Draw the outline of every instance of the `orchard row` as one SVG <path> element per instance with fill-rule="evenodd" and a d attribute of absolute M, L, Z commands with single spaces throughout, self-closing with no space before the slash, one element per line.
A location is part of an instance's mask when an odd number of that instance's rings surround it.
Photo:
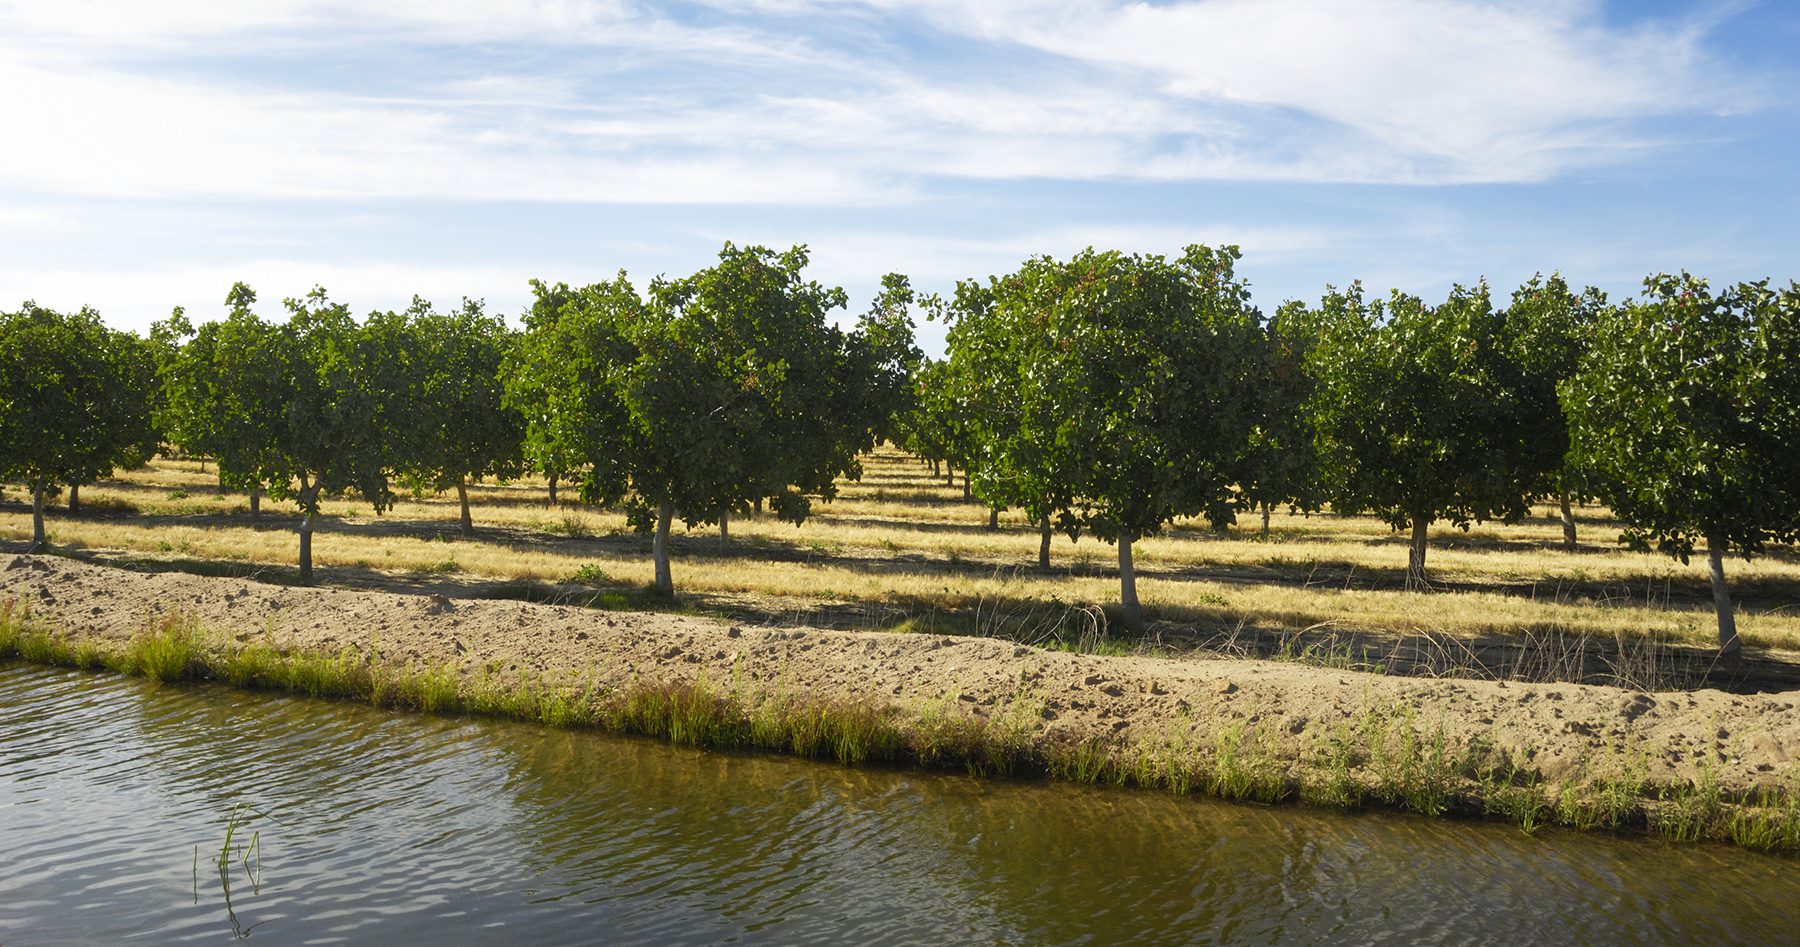
<path fill-rule="evenodd" d="M 468 530 L 467 484 L 534 470 L 596 502 L 620 504 L 653 539 L 657 587 L 671 593 L 670 522 L 716 523 L 756 505 L 796 523 L 883 438 L 964 473 L 967 490 L 992 509 L 1021 508 L 1043 533 L 1091 534 L 1117 545 L 1125 621 L 1140 623 L 1131 546 L 1185 516 L 1230 523 L 1240 511 L 1283 507 L 1373 513 L 1412 536 L 1407 584 L 1426 588 L 1426 529 L 1434 522 L 1514 521 L 1540 500 L 1567 505 L 1590 496 L 1607 502 L 1639 541 L 1685 559 L 1705 543 L 1724 651 L 1738 649 L 1723 559 L 1796 539 L 1800 519 L 1800 287 L 1747 283 L 1717 291 L 1690 275 L 1650 277 L 1641 296 L 1616 304 L 1555 277 L 1532 279 L 1497 306 L 1486 284 L 1456 288 L 1440 303 L 1401 293 L 1369 300 L 1359 284 L 1262 316 L 1234 271 L 1238 249 L 1192 246 L 1177 258 L 1089 250 L 1067 260 L 1033 257 L 1012 274 L 959 284 L 952 297 L 918 296 L 896 275 L 848 332 L 831 323 L 846 294 L 805 279 L 806 252 L 726 245 L 714 267 L 638 290 L 625 276 L 581 288 L 538 283 L 521 332 L 469 302 L 447 315 L 424 303 L 358 320 L 321 290 L 286 302 L 286 321 L 260 319 L 249 287 L 233 286 L 224 319 L 194 328 L 179 310 L 144 338 L 107 329 L 92 311 L 62 315 L 30 305 L 0 317 L 0 476 L 28 482 L 34 494 L 34 543 L 42 544 L 45 489 L 89 483 L 166 445 L 217 459 L 223 480 L 252 494 L 292 498 L 300 508 L 300 573 L 311 579 L 311 525 L 323 496 L 353 489 L 382 511 L 399 489 L 457 489 Z M 915 311 L 948 324 L 948 357 L 924 360 L 914 343 Z"/>

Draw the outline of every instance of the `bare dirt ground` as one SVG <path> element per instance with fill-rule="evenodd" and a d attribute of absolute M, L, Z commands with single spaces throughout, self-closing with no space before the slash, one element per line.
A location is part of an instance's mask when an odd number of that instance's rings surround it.
<path fill-rule="evenodd" d="M 67 634 L 122 641 L 173 612 L 194 616 L 209 631 L 280 647 L 335 654 L 348 649 L 399 660 L 622 686 L 634 682 L 692 682 L 828 701 L 865 701 L 909 711 L 1015 716 L 1043 743 L 1102 738 L 1121 742 L 1204 741 L 1229 726 L 1272 735 L 1290 756 L 1375 712 L 1408 714 L 1419 731 L 1441 730 L 1455 746 L 1489 746 L 1553 781 L 1590 778 L 1631 761 L 1652 782 L 1698 781 L 1704 772 L 1729 791 L 1793 786 L 1800 775 L 1800 692 L 1737 694 L 1714 690 L 1648 693 L 1613 687 L 1384 676 L 1282 661 L 1104 656 L 1043 650 L 994 639 L 801 627 L 760 627 L 689 616 L 365 590 L 292 587 L 176 573 L 146 574 L 55 557 L 0 554 L 0 599 Z"/>

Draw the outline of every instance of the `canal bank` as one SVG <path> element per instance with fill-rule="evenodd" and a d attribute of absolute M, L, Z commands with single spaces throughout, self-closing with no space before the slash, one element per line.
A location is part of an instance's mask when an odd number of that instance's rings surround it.
<path fill-rule="evenodd" d="M 1528 826 L 1641 827 L 1673 836 L 1723 837 L 1755 847 L 1792 848 L 1799 828 L 1800 722 L 1793 694 L 1734 694 L 1714 690 L 1651 692 L 1587 685 L 1393 677 L 1295 662 L 1110 656 L 1049 651 L 991 639 L 743 625 L 693 616 L 357 590 L 300 588 L 172 573 L 146 574 L 48 556 L 0 556 L 0 600 L 16 637 L 37 630 L 61 642 L 63 661 L 122 654 L 152 638 L 185 637 L 194 656 L 183 672 L 323 692 L 335 674 L 342 694 L 396 706 L 472 710 L 646 732 L 687 743 L 782 749 L 851 760 L 876 759 L 1144 786 L 1266 801 L 1288 800 L 1494 815 Z"/>

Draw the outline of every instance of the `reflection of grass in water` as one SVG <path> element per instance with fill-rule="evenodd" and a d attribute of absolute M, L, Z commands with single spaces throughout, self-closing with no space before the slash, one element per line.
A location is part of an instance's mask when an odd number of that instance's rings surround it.
<path fill-rule="evenodd" d="M 1283 731 L 1245 721 L 1194 721 L 1184 716 L 1162 737 L 1055 742 L 1035 735 L 1037 707 L 1024 694 L 983 714 L 964 709 L 954 696 L 919 707 L 808 699 L 746 687 L 738 676 L 725 688 L 705 681 L 634 681 L 618 689 L 596 685 L 590 680 L 389 661 L 374 648 L 325 655 L 206 635 L 193 618 L 170 613 L 123 645 L 59 635 L 10 601 L 0 602 L 0 660 L 19 658 L 42 664 L 123 672 L 161 681 L 197 679 L 364 701 L 376 706 L 444 713 L 468 713 L 640 734 L 686 746 L 777 751 L 847 763 L 898 763 L 995 775 L 1046 775 L 1075 782 L 1136 787 L 1274 804 L 1294 801 L 1355 809 L 1367 802 L 1428 815 L 1482 815 L 1506 819 L 1528 832 L 1548 823 L 1589 830 L 1643 829 L 1677 840 L 1718 839 L 1758 850 L 1800 852 L 1800 793 L 1793 785 L 1737 796 L 1723 790 L 1711 766 L 1692 781 L 1652 784 L 1644 776 L 1648 761 L 1621 748 L 1619 765 L 1551 785 L 1537 773 L 1487 746 L 1454 744 L 1441 726 L 1422 726 L 1409 706 L 1373 707 L 1328 735 L 1290 741 Z M 235 857 L 257 885 L 260 875 L 260 836 L 233 849 L 242 814 L 235 811 L 217 862 L 224 871 Z"/>
<path fill-rule="evenodd" d="M 240 829 L 247 828 L 252 815 L 263 815 L 246 804 L 237 802 L 230 811 L 223 841 L 214 861 L 229 922 L 237 939 L 245 939 L 263 921 L 244 927 L 235 913 L 231 883 L 234 864 L 242 868 L 254 894 L 259 894 L 262 871 L 260 840 L 260 830 L 254 830 L 248 842 L 235 844 Z M 198 905 L 198 861 L 200 848 L 197 844 L 194 848 L 194 901 Z"/>

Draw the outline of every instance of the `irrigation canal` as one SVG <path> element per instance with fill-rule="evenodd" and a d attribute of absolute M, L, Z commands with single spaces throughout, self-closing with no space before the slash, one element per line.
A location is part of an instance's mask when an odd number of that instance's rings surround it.
<path fill-rule="evenodd" d="M 1367 943 L 1787 943 L 1800 919 L 1800 864 L 1732 849 L 1546 831 L 1530 837 L 1505 826 L 1226 804 L 1157 794 L 946 776 L 684 750 L 633 739 L 495 722 L 388 713 L 356 705 L 19 666 L 0 667 L 0 944 L 187 942 L 449 944 L 480 943 Z"/>

